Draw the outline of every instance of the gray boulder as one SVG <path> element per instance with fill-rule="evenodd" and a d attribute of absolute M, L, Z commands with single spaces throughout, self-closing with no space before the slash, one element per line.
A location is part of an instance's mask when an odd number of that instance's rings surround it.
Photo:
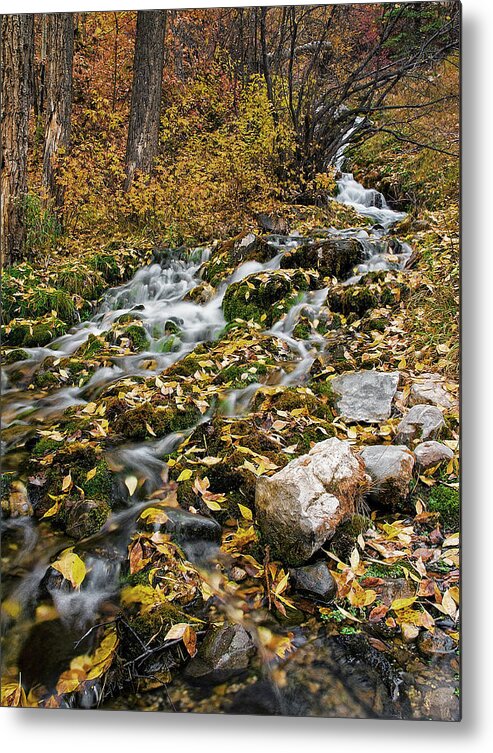
<path fill-rule="evenodd" d="M 342 418 L 349 421 L 369 423 L 379 423 L 386 420 L 391 416 L 392 402 L 396 392 L 399 381 L 399 373 L 388 373 L 371 370 L 364 370 L 358 372 L 346 373 L 331 380 L 331 385 L 336 397 L 336 407 Z"/>
<path fill-rule="evenodd" d="M 328 568 L 327 563 L 322 560 L 313 564 L 291 570 L 290 574 L 293 584 L 297 590 L 315 597 L 322 601 L 327 602 L 333 599 L 337 591 L 337 586 Z"/>
<path fill-rule="evenodd" d="M 398 425 L 397 429 L 396 442 L 409 445 L 415 440 L 420 439 L 424 441 L 435 438 L 445 424 L 442 412 L 434 406 L 428 405 L 416 405 L 411 408 Z"/>
<path fill-rule="evenodd" d="M 225 682 L 236 676 L 240 675 L 247 670 L 251 658 L 256 653 L 256 648 L 251 636 L 241 624 L 227 624 L 220 627 L 212 627 L 207 633 L 196 655 L 187 666 L 184 673 L 187 680 L 195 684 L 213 685 Z"/>
<path fill-rule="evenodd" d="M 362 460 L 353 454 L 349 443 L 332 438 L 315 445 L 309 453 L 293 460 L 283 469 L 270 477 L 262 476 L 256 482 L 256 508 L 257 516 L 265 541 L 270 544 L 273 554 L 289 564 L 296 565 L 303 564 L 333 535 L 338 525 L 355 513 L 358 501 L 366 489 L 367 481 Z"/>
<path fill-rule="evenodd" d="M 421 374 L 420 381 L 413 383 L 410 389 L 409 402 L 410 406 L 421 404 L 428 404 L 441 407 L 444 409 L 450 409 L 453 405 L 453 401 L 443 385 L 443 380 L 440 375 L 432 373 Z"/>
<path fill-rule="evenodd" d="M 443 462 L 451 460 L 454 456 L 453 451 L 443 443 L 431 440 L 421 443 L 414 448 L 414 453 L 417 464 L 421 470 L 426 470 Z"/>
<path fill-rule="evenodd" d="M 370 500 L 382 505 L 396 506 L 407 498 L 414 465 L 414 455 L 406 446 L 380 445 L 366 447 L 361 453 L 367 471 L 373 482 L 369 495 Z"/>

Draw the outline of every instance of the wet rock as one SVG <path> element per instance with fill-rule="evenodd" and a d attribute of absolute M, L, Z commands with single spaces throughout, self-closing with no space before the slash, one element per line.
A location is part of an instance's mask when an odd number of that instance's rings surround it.
<path fill-rule="evenodd" d="M 435 628 L 433 633 L 427 630 L 421 633 L 417 641 L 417 645 L 418 649 L 423 656 L 427 658 L 438 657 L 452 653 L 455 649 L 455 644 L 452 638 L 439 628 Z"/>
<path fill-rule="evenodd" d="M 328 276 L 333 277 L 344 278 L 348 276 L 356 265 L 363 261 L 364 251 L 357 239 L 351 238 L 332 238 L 317 244 L 305 244 L 285 254 L 281 261 L 281 268 L 290 269 L 316 269 L 324 277 Z"/>
<path fill-rule="evenodd" d="M 110 513 L 110 508 L 105 502 L 89 499 L 83 499 L 76 502 L 72 505 L 67 517 L 66 530 L 67 534 L 73 538 L 77 539 L 81 539 L 91 535 L 100 530 L 106 521 Z"/>
<path fill-rule="evenodd" d="M 426 470 L 443 462 L 451 460 L 454 456 L 453 451 L 443 443 L 431 440 L 426 442 L 420 443 L 414 450 L 414 454 L 418 465 L 422 470 Z"/>
<path fill-rule="evenodd" d="M 269 233 L 285 235 L 288 233 L 288 224 L 285 219 L 275 214 L 258 213 L 256 216 L 257 221 L 260 227 L 264 232 Z"/>
<path fill-rule="evenodd" d="M 421 404 L 428 404 L 445 409 L 450 409 L 453 405 L 453 401 L 443 385 L 443 380 L 439 374 L 427 373 L 420 376 L 420 381 L 412 384 L 409 396 L 409 402 L 410 406 Z"/>
<path fill-rule="evenodd" d="M 182 548 L 189 560 L 194 562 L 208 557 L 211 552 L 220 542 L 222 529 L 220 524 L 213 519 L 178 508 L 167 508 L 166 513 L 168 520 L 160 526 L 160 530 L 169 534 L 174 542 Z"/>
<path fill-rule="evenodd" d="M 414 456 L 406 446 L 376 445 L 364 448 L 361 453 L 364 463 L 373 483 L 368 496 L 375 503 L 390 506 L 396 506 L 407 498 L 414 465 Z"/>
<path fill-rule="evenodd" d="M 460 721 L 460 705 L 459 698 L 455 695 L 454 688 L 449 686 L 443 686 L 436 688 L 431 688 L 424 691 L 422 701 L 422 708 L 426 718 L 436 721 Z"/>
<path fill-rule="evenodd" d="M 387 373 L 368 370 L 357 372 L 350 372 L 334 378 L 331 382 L 332 389 L 336 397 L 336 408 L 344 420 L 368 423 L 378 423 L 391 417 L 392 401 L 395 395 L 399 380 L 399 373 Z"/>
<path fill-rule="evenodd" d="M 326 562 L 321 561 L 299 568 L 293 569 L 290 574 L 295 588 L 300 591 L 319 598 L 321 601 L 328 602 L 333 599 L 337 591 L 337 586 L 327 566 Z"/>
<path fill-rule="evenodd" d="M 199 539 L 217 542 L 221 540 L 221 527 L 219 523 L 212 518 L 208 518 L 199 514 L 194 514 L 178 508 L 170 508 L 166 510 L 168 520 L 165 525 L 167 531 L 178 539 L 182 540 Z"/>
<path fill-rule="evenodd" d="M 415 594 L 415 589 L 410 581 L 405 578 L 393 578 L 384 578 L 382 583 L 372 587 L 377 591 L 380 602 L 389 607 L 395 599 L 412 598 Z"/>
<path fill-rule="evenodd" d="M 442 412 L 437 408 L 430 405 L 414 405 L 400 422 L 397 428 L 396 443 L 409 445 L 415 440 L 420 439 L 424 441 L 435 438 L 445 424 Z"/>
<path fill-rule="evenodd" d="M 199 285 L 195 287 L 186 294 L 183 300 L 189 300 L 201 305 L 209 302 L 213 297 L 215 293 L 213 286 L 206 282 L 204 282 Z"/>
<path fill-rule="evenodd" d="M 255 501 L 258 520 L 265 540 L 270 544 L 274 555 L 293 565 L 303 564 L 333 535 L 338 525 L 355 513 L 357 504 L 367 487 L 367 481 L 362 460 L 354 455 L 349 444 L 332 437 L 315 445 L 308 454 L 298 457 L 271 477 L 262 476 L 257 480 Z"/>
<path fill-rule="evenodd" d="M 4 490 L 4 481 L 2 478 L 2 502 L 1 507 L 4 514 L 13 518 L 31 516 L 33 513 L 33 509 L 26 487 L 22 481 L 18 480 L 14 480 L 10 483 L 6 482 Z"/>
<path fill-rule="evenodd" d="M 197 654 L 187 666 L 184 673 L 185 678 L 193 684 L 208 685 L 220 684 L 244 673 L 248 668 L 251 659 L 255 653 L 256 648 L 251 636 L 243 626 L 238 624 L 230 624 L 218 628 L 214 627 L 208 631 L 201 645 Z"/>

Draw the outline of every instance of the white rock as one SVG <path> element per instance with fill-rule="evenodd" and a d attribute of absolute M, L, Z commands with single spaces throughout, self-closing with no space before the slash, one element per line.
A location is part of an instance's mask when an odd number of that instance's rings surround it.
<path fill-rule="evenodd" d="M 415 460 L 413 454 L 406 446 L 384 445 L 375 445 L 364 448 L 361 453 L 367 470 L 373 482 L 368 497 L 377 503 L 391 506 L 395 506 L 406 499 L 409 493 L 409 485 L 412 478 L 414 464 Z"/>
<path fill-rule="evenodd" d="M 332 438 L 315 445 L 309 453 L 293 460 L 283 469 L 271 477 L 261 477 L 257 480 L 256 493 L 256 506 L 257 516 L 265 541 L 271 545 L 273 554 L 289 564 L 301 564 L 310 558 L 334 533 L 337 526 L 356 511 L 357 502 L 367 488 L 367 478 L 364 472 L 364 464 L 352 451 L 349 443 Z"/>
<path fill-rule="evenodd" d="M 445 409 L 450 409 L 453 405 L 453 401 L 444 386 L 442 377 L 439 374 L 427 373 L 421 375 L 420 379 L 411 386 L 409 397 L 409 402 L 410 406 L 421 404 L 428 404 L 441 407 Z"/>
<path fill-rule="evenodd" d="M 399 373 L 389 373 L 372 370 L 364 370 L 359 372 L 346 373 L 331 380 L 331 386 L 336 396 L 336 407 L 342 418 L 348 421 L 371 423 L 377 423 L 384 421 L 390 417 L 392 408 L 392 401 L 395 395 L 399 381 Z"/>
<path fill-rule="evenodd" d="M 426 470 L 443 462 L 451 460 L 454 456 L 453 451 L 444 444 L 433 440 L 421 443 L 414 448 L 414 453 L 417 463 L 422 470 Z"/>
<path fill-rule="evenodd" d="M 428 440 L 436 437 L 441 429 L 445 424 L 442 413 L 437 407 L 429 405 L 416 405 L 411 408 L 398 425 L 397 430 L 396 442 L 409 445 L 416 439 Z"/>

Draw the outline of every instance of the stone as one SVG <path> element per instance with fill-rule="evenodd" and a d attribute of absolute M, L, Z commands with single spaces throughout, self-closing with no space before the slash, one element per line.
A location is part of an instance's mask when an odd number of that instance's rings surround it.
<path fill-rule="evenodd" d="M 450 409 L 453 405 L 453 401 L 443 385 L 443 380 L 440 375 L 432 373 L 425 373 L 420 375 L 420 379 L 411 385 L 409 397 L 409 405 L 428 404 L 445 409 Z"/>
<path fill-rule="evenodd" d="M 418 649 L 423 656 L 427 658 L 432 658 L 446 655 L 452 653 L 455 649 L 455 644 L 452 638 L 439 628 L 435 628 L 434 632 L 426 630 L 419 635 L 417 642 Z"/>
<path fill-rule="evenodd" d="M 69 536 L 78 540 L 94 534 L 102 528 L 106 521 L 110 513 L 110 508 L 106 503 L 99 500 L 83 499 L 76 502 L 71 506 L 67 518 L 66 527 L 66 531 Z"/>
<path fill-rule="evenodd" d="M 346 278 L 352 271 L 355 266 L 363 261 L 365 256 L 363 248 L 356 238 L 331 238 L 318 243 L 312 243 L 304 244 L 283 255 L 280 268 L 301 269 L 316 269 L 322 277 L 329 277 Z"/>
<path fill-rule="evenodd" d="M 336 397 L 336 409 L 344 420 L 353 422 L 374 423 L 379 423 L 386 420 L 390 417 L 392 409 L 392 402 L 396 392 L 399 381 L 399 372 L 387 373 L 370 370 L 346 373 L 331 380 L 331 386 Z"/>
<path fill-rule="evenodd" d="M 409 598 L 415 596 L 415 588 L 410 581 L 405 578 L 383 578 L 382 583 L 372 587 L 377 592 L 379 600 L 385 605 L 390 607 L 393 601 L 397 599 Z"/>
<path fill-rule="evenodd" d="M 244 673 L 248 668 L 251 658 L 256 653 L 256 648 L 251 636 L 241 624 L 226 624 L 226 625 L 209 629 L 196 655 L 186 667 L 184 673 L 186 679 L 194 684 L 213 685 L 222 683 Z"/>
<path fill-rule="evenodd" d="M 293 584 L 297 590 L 318 598 L 321 601 L 328 602 L 333 599 L 337 591 L 337 586 L 327 566 L 327 562 L 320 561 L 313 564 L 291 570 L 290 573 Z"/>
<path fill-rule="evenodd" d="M 285 219 L 275 214 L 259 213 L 255 216 L 260 227 L 264 232 L 283 235 L 288 234 L 288 224 Z"/>
<path fill-rule="evenodd" d="M 159 529 L 171 535 L 172 540 L 180 546 L 189 560 L 195 562 L 208 558 L 213 553 L 220 542 L 222 529 L 220 524 L 213 519 L 178 508 L 166 508 L 166 514 L 168 519 Z"/>
<path fill-rule="evenodd" d="M 405 500 L 409 493 L 409 485 L 412 478 L 414 463 L 413 453 L 405 446 L 381 445 L 375 445 L 364 448 L 361 453 L 367 471 L 373 481 L 368 498 L 376 503 L 394 507 Z"/>
<path fill-rule="evenodd" d="M 303 565 L 328 539 L 332 538 L 338 525 L 353 515 L 368 483 L 362 460 L 353 453 L 350 444 L 332 437 L 315 445 L 308 454 L 298 457 L 271 477 L 263 476 L 257 479 L 255 500 L 257 517 L 265 542 L 270 545 L 273 555 L 292 565 Z"/>
<path fill-rule="evenodd" d="M 442 412 L 437 407 L 429 405 L 414 405 L 402 419 L 397 428 L 396 443 L 409 445 L 415 440 L 420 439 L 424 441 L 435 438 L 439 433 L 445 424 Z"/>
<path fill-rule="evenodd" d="M 414 452 L 417 464 L 422 471 L 440 464 L 445 461 L 450 461 L 455 456 L 452 450 L 444 444 L 433 440 L 421 443 L 415 447 Z"/>

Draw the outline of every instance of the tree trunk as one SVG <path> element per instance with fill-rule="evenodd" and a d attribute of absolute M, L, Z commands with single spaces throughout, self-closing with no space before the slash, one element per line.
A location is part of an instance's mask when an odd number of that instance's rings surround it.
<path fill-rule="evenodd" d="M 129 188 L 136 172 L 150 174 L 158 149 L 162 80 L 164 60 L 164 42 L 166 19 L 166 11 L 142 11 L 137 14 L 136 38 L 133 69 L 133 78 L 126 157 L 126 170 L 125 191 Z"/>
<path fill-rule="evenodd" d="M 63 188 L 57 180 L 57 154 L 62 150 L 69 150 L 71 132 L 72 90 L 72 76 L 74 41 L 74 19 L 72 13 L 47 14 L 47 45 L 46 90 L 45 141 L 43 160 L 43 184 L 57 209 L 63 205 Z"/>
<path fill-rule="evenodd" d="M 1 93 L 1 196 L 0 231 L 0 263 L 9 264 L 20 259 L 24 255 L 26 234 L 25 213 L 26 209 L 28 137 L 29 116 L 32 99 L 32 74 L 34 58 L 34 14 L 24 15 L 2 15 L 1 20 L 1 76 L 2 80 Z"/>

